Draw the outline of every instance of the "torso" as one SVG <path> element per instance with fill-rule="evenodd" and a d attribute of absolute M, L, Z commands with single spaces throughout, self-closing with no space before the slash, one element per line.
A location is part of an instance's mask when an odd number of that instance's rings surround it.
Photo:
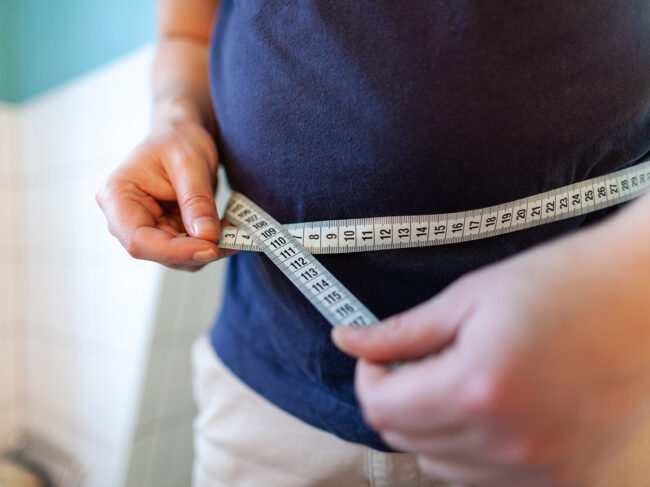
<path fill-rule="evenodd" d="M 219 127 L 218 146 L 232 187 L 248 195 L 281 222 L 447 212 L 478 208 L 533 194 L 634 164 L 650 151 L 650 7 L 646 0 L 616 1 L 429 1 L 389 2 L 226 0 L 213 41 L 211 80 Z M 238 255 L 232 262 L 224 310 L 212 340 L 225 363 L 255 390 L 302 419 L 350 440 L 381 448 L 379 440 L 363 425 L 352 394 L 352 362 L 331 346 L 328 325 L 263 255 Z M 380 318 L 399 312 L 430 297 L 463 273 L 581 226 L 586 220 L 579 218 L 489 240 L 447 247 L 321 257 L 321 261 Z"/>

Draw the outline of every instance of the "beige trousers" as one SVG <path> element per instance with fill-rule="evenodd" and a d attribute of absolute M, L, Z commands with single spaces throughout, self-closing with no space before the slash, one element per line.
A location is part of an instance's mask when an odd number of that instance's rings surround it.
<path fill-rule="evenodd" d="M 333 435 L 308 425 L 276 407 L 248 388 L 223 365 L 213 351 L 207 337 L 202 337 L 195 343 L 193 352 L 194 372 L 194 389 L 199 412 L 194 424 L 195 438 L 195 460 L 193 478 L 193 487 L 452 487 L 448 484 L 429 479 L 420 471 L 413 455 L 380 452 L 361 445 L 344 441 Z M 618 460 L 609 474 L 596 487 L 650 487 L 650 423 Z"/>

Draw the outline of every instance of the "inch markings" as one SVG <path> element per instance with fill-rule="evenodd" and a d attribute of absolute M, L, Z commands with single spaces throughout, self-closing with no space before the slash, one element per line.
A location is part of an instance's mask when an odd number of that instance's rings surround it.
<path fill-rule="evenodd" d="M 228 204 L 225 217 L 238 227 L 225 227 L 223 233 L 235 242 L 239 239 L 247 241 L 244 245 L 262 250 L 333 326 L 351 325 L 364 326 L 378 322 L 377 318 L 312 255 L 303 247 L 290 231 L 242 194 L 234 193 Z M 300 233 L 300 237 L 309 240 L 320 240 L 322 236 L 322 227 L 315 227 Z M 237 234 L 243 230 L 246 238 Z M 317 238 L 309 238 L 317 235 Z"/>
<path fill-rule="evenodd" d="M 290 237 L 312 254 L 330 254 L 442 245 L 491 237 L 581 215 L 626 202 L 645 192 L 650 186 L 650 159 L 639 164 L 613 173 L 507 203 L 471 211 L 443 214 L 368 218 L 309 222 L 273 227 L 257 213 L 257 219 L 244 224 L 230 220 L 236 227 L 224 227 L 218 246 L 224 249 L 262 251 L 253 234 L 268 226 L 280 234 L 280 229 L 287 229 L 281 233 L 285 238 Z M 229 203 L 229 208 L 245 201 L 252 203 L 239 193 L 234 193 Z"/>
<path fill-rule="evenodd" d="M 223 228 L 218 244 L 221 248 L 264 252 L 272 261 L 333 326 L 349 325 L 364 326 L 378 322 L 377 318 L 311 254 L 340 253 L 440 245 L 479 239 L 511 232 L 581 215 L 628 201 L 644 193 L 650 186 L 650 159 L 638 165 L 610 174 L 510 202 L 478 210 L 445 214 L 322 221 L 282 225 L 243 194 L 234 192 L 228 203 L 225 218 L 235 225 Z"/>

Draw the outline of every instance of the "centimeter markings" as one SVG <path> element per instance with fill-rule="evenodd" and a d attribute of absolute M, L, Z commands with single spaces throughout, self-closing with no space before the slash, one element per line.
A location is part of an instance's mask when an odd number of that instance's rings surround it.
<path fill-rule="evenodd" d="M 246 231 L 251 241 L 270 258 L 273 262 L 291 281 L 333 326 L 346 325 L 366 326 L 378 322 L 377 318 L 296 240 L 287 229 L 242 194 L 234 193 L 228 204 L 226 218 Z"/>
<path fill-rule="evenodd" d="M 640 164 L 603 176 L 507 203 L 470 211 L 444 214 L 369 218 L 323 221 L 299 223 L 282 226 L 273 220 L 283 232 L 288 234 L 311 254 L 341 253 L 441 245 L 480 239 L 520 230 L 581 215 L 628 201 L 638 196 L 650 187 L 650 159 Z M 229 219 L 237 227 L 224 227 L 222 236 L 218 243 L 219 247 L 228 249 L 262 251 L 250 227 Z M 239 193 L 234 193 L 229 203 L 229 208 L 238 203 L 265 214 L 262 210 Z"/>

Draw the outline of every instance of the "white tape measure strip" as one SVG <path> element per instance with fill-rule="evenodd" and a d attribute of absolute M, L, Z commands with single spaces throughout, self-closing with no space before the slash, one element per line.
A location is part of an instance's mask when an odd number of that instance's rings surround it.
<path fill-rule="evenodd" d="M 246 229 L 250 238 L 294 284 L 333 326 L 346 325 L 366 326 L 377 322 L 377 318 L 291 235 L 287 229 L 242 194 L 234 193 L 228 204 L 226 215 L 229 221 Z"/>
<path fill-rule="evenodd" d="M 313 254 L 328 254 L 441 245 L 480 239 L 524 229 L 574 217 L 619 204 L 634 198 L 650 187 L 650 159 L 630 168 L 511 202 L 475 210 L 443 214 L 383 217 L 309 222 L 289 224 L 284 226 L 298 242 Z M 227 249 L 257 251 L 261 250 L 254 242 L 246 226 L 224 227 L 218 246 Z M 243 201 L 241 194 L 234 193 L 230 201 Z"/>
<path fill-rule="evenodd" d="M 650 185 L 650 159 L 631 168 L 512 202 L 472 211 L 437 215 L 385 217 L 300 223 L 283 226 L 245 196 L 235 191 L 229 201 L 225 216 L 236 227 L 226 227 L 218 244 L 221 248 L 259 251 L 263 251 L 333 326 L 348 325 L 366 326 L 378 322 L 377 318 L 314 257 L 311 253 L 336 253 L 439 245 L 479 239 L 519 230 L 581 215 L 625 202 L 643 193 Z"/>

